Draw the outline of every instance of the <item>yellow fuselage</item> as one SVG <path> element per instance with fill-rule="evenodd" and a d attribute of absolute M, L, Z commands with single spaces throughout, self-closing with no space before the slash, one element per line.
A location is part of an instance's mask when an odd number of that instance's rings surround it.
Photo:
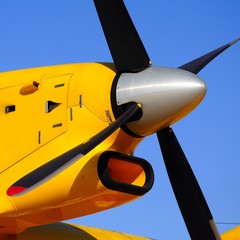
<path fill-rule="evenodd" d="M 126 154 L 132 154 L 137 145 L 142 139 L 133 137 L 127 134 L 123 130 L 119 129 L 102 143 L 86 155 L 48 181 L 41 184 L 25 194 L 10 196 L 6 193 L 11 185 L 32 171 L 87 140 L 116 120 L 112 112 L 111 98 L 111 90 L 113 81 L 116 74 L 113 65 L 107 64 L 90 63 L 88 64 L 72 64 L 21 70 L 0 73 L 0 142 L 1 150 L 0 181 L 1 185 L 0 198 L 0 233 L 16 233 L 32 226 L 56 222 L 67 219 L 97 212 L 123 204 L 136 198 L 137 196 L 107 189 L 98 178 L 97 165 L 99 155 L 106 150 L 112 150 Z M 139 174 L 139 178 L 144 178 L 144 174 Z"/>

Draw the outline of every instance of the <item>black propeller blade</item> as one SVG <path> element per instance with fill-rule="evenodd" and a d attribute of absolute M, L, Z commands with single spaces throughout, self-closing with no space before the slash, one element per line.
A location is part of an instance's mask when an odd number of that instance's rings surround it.
<path fill-rule="evenodd" d="M 142 70 L 150 65 L 150 60 L 142 42 L 129 15 L 127 10 L 124 4 L 123 0 L 94 0 L 95 5 L 110 51 L 118 73 L 127 72 L 137 72 Z"/>
<path fill-rule="evenodd" d="M 204 55 L 194 60 L 179 67 L 181 69 L 186 70 L 195 74 L 199 73 L 205 66 L 220 54 L 228 48 L 232 46 L 235 43 L 240 40 L 240 38 L 237 39 L 223 46 L 212 51 L 211 52 Z"/>
<path fill-rule="evenodd" d="M 124 113 L 113 123 L 97 134 L 91 138 L 86 142 L 81 144 L 59 156 L 36 169 L 31 172 L 16 182 L 8 189 L 7 193 L 9 196 L 13 196 L 23 192 L 29 190 L 53 177 L 75 162 L 88 153 L 102 142 L 120 127 L 130 121 L 134 118 L 138 116 L 141 110 L 141 105 L 133 103 L 126 107 L 128 107 Z"/>
<path fill-rule="evenodd" d="M 169 177 L 172 187 L 180 209 L 186 225 L 192 240 L 217 240 L 221 239 L 216 227 L 211 213 L 202 192 L 193 172 L 181 147 L 172 129 L 170 128 L 166 128 L 158 131 L 157 134 L 161 149 L 165 164 Z"/>

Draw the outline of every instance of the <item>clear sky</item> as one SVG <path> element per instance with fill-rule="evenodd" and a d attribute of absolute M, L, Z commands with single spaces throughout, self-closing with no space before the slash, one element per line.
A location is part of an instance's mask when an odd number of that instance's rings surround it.
<path fill-rule="evenodd" d="M 216 222 L 235 223 L 240 221 L 240 192 L 239 188 L 240 178 L 240 156 L 239 152 L 240 144 L 239 138 L 240 134 L 240 41 L 211 63 L 199 75 L 208 83 L 208 93 L 201 105 L 188 116 L 173 127 L 199 181 Z M 92 0 L 0 0 L 0 71 L 73 62 L 112 61 L 111 57 L 100 26 Z M 142 1 L 126 0 L 125 2 L 151 59 L 154 65 L 177 67 L 239 37 L 240 37 L 240 0 L 181 0 L 174 0 L 170 1 L 162 0 Z M 134 155 L 147 159 L 152 165 L 155 171 L 155 183 L 152 190 L 140 199 L 127 205 L 94 215 L 71 220 L 73 223 L 104 228 L 146 236 L 158 239 L 189 239 L 188 235 L 170 186 L 163 163 L 156 136 L 152 135 L 144 140 L 137 149 Z M 220 233 L 236 225 L 218 224 Z"/>

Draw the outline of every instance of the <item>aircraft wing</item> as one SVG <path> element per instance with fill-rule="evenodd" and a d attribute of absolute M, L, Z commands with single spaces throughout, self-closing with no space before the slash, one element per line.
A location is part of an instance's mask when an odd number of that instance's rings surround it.
<path fill-rule="evenodd" d="M 66 239 L 71 240 L 79 239 L 80 240 L 107 240 L 105 239 L 112 240 L 150 240 L 153 238 L 149 238 L 122 233 L 114 231 L 106 230 L 97 228 L 75 225 L 64 223 L 58 222 L 60 223 L 56 223 L 48 225 L 30 228 L 23 232 L 17 235 L 12 235 L 10 239 L 19 240 L 66 240 Z M 221 235 L 222 240 L 240 240 L 240 226 L 237 227 L 232 229 Z"/>
<path fill-rule="evenodd" d="M 89 227 L 85 227 L 77 225 L 72 225 L 65 223 L 56 223 L 54 224 L 36 227 L 31 228 L 18 235 L 13 238 L 15 240 L 33 240 L 31 239 L 38 240 L 77 240 L 75 239 L 82 240 L 107 240 L 105 239 L 112 240 L 151 240 L 151 238 L 147 238 L 118 232 L 95 228 Z"/>
<path fill-rule="evenodd" d="M 240 226 L 238 226 L 226 232 L 221 235 L 222 239 L 223 240 L 239 240 L 240 238 Z"/>

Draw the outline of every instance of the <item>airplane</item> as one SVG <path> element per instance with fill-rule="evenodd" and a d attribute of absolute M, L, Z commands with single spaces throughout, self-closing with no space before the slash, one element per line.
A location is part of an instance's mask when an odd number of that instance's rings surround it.
<path fill-rule="evenodd" d="M 207 226 L 206 235 L 211 234 L 217 240 L 219 234 L 212 230 L 212 218 L 204 199 L 179 145 L 171 146 L 173 140 L 175 145 L 177 140 L 172 130 L 168 127 L 189 113 L 200 103 L 206 92 L 206 84 L 196 75 L 207 63 L 236 42 L 238 39 L 194 61 L 175 69 L 162 67 L 153 67 L 138 35 L 129 17 L 122 1 L 109 2 L 96 0 L 95 3 L 115 64 L 73 64 L 20 70 L 1 73 L 1 88 L 2 150 L 2 156 L 8 159 L 1 166 L 1 229 L 2 238 L 30 239 L 44 231 L 51 238 L 61 239 L 65 228 L 68 235 L 79 227 L 54 223 L 59 221 L 100 211 L 117 206 L 135 199 L 149 191 L 153 183 L 153 170 L 147 161 L 133 156 L 134 150 L 144 137 L 157 132 L 166 164 L 168 160 L 180 157 L 170 155 L 180 151 L 184 166 L 167 166 L 175 178 L 177 168 L 184 168 L 184 173 L 189 172 L 190 180 L 184 182 L 198 191 L 196 212 L 202 204 L 208 216 L 198 228 L 188 221 L 188 214 L 200 214 L 184 209 L 192 202 L 178 200 L 192 239 L 205 239 L 202 224 Z M 81 228 L 80 237 L 102 238 L 108 234 L 117 237 L 115 233 Z M 173 188 L 181 188 L 173 178 Z M 185 198 L 181 191 L 175 197 Z M 56 237 L 50 232 L 60 230 Z M 172 146 L 175 151 L 168 151 Z M 193 238 L 196 230 L 198 235 Z M 133 40 L 129 41 L 130 36 Z"/>

